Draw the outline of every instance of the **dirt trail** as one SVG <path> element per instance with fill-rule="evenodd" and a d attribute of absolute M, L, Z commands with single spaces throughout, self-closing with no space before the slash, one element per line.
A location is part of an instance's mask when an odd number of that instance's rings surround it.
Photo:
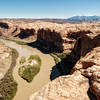
<path fill-rule="evenodd" d="M 17 50 L 19 54 L 19 56 L 17 60 L 17 63 L 14 69 L 13 74 L 14 78 L 18 84 L 18 89 L 16 95 L 13 100 L 27 100 L 29 96 L 39 89 L 43 86 L 50 81 L 50 71 L 55 64 L 55 63 L 52 57 L 48 54 L 44 54 L 38 50 L 39 49 L 34 48 L 24 45 L 19 45 L 14 42 L 9 41 L 5 40 L 0 40 L 3 42 L 9 47 L 13 48 Z M 40 57 L 42 61 L 42 65 L 39 73 L 36 75 L 31 83 L 28 83 L 24 80 L 18 75 L 19 61 L 20 57 L 23 56 L 28 57 L 30 55 L 34 55 L 36 54 Z"/>

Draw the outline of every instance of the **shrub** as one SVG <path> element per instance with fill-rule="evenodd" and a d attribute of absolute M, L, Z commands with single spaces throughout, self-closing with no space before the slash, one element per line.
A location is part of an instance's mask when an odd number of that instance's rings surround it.
<path fill-rule="evenodd" d="M 26 62 L 26 58 L 24 57 L 22 57 L 19 62 L 20 64 L 24 64 Z"/>
<path fill-rule="evenodd" d="M 65 53 L 61 53 L 63 54 L 59 55 L 59 58 L 62 59 L 66 58 L 66 54 Z"/>

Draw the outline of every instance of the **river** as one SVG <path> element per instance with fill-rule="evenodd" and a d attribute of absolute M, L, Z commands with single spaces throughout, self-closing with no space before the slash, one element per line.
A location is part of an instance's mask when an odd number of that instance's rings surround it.
<path fill-rule="evenodd" d="M 17 62 L 15 67 L 13 71 L 13 76 L 15 81 L 18 83 L 17 92 L 13 100 L 28 100 L 29 96 L 34 93 L 34 92 L 38 90 L 50 81 L 50 72 L 52 68 L 55 64 L 55 63 L 52 57 L 48 54 L 43 54 L 42 52 L 35 48 L 30 47 L 26 45 L 19 45 L 14 42 L 6 40 L 4 40 L 0 39 L 1 41 L 5 43 L 8 47 L 16 49 L 19 54 L 19 57 L 17 58 Z M 19 59 L 23 56 L 28 57 L 30 55 L 36 55 L 36 54 L 41 58 L 42 62 L 41 68 L 39 73 L 36 75 L 31 83 L 29 83 L 22 79 L 18 74 L 18 68 L 20 67 L 19 64 Z"/>

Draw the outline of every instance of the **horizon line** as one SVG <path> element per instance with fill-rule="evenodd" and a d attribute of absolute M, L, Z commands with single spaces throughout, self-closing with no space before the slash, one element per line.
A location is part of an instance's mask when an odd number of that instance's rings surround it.
<path fill-rule="evenodd" d="M 85 16 L 89 17 L 94 16 L 100 16 L 100 15 L 73 15 L 75 16 L 65 17 L 36 17 L 38 18 L 34 17 L 0 17 L 0 19 L 66 19 L 77 16 L 82 17 L 80 16 Z"/>

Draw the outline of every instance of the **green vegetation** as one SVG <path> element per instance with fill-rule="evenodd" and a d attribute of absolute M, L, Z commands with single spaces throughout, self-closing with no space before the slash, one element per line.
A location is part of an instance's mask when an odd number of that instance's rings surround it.
<path fill-rule="evenodd" d="M 55 55 L 61 59 L 61 60 L 65 58 L 69 55 L 70 55 L 70 53 L 66 54 L 67 53 L 52 53 Z"/>
<path fill-rule="evenodd" d="M 27 45 L 27 42 L 19 41 L 20 40 L 15 40 L 6 36 L 1 36 L 1 38 L 7 40 L 12 41 L 20 45 Z"/>
<path fill-rule="evenodd" d="M 31 55 L 28 59 L 28 65 L 23 65 L 23 66 L 19 68 L 18 72 L 20 76 L 28 82 L 31 82 L 33 80 L 34 76 L 38 74 L 40 70 L 41 62 L 41 60 L 39 56 L 35 55 Z M 34 60 L 38 63 L 36 64 L 33 63 L 33 65 L 31 65 L 32 61 L 34 61 Z"/>
<path fill-rule="evenodd" d="M 6 74 L 3 79 L 0 80 L 0 93 L 2 96 L 0 99 L 1 100 L 12 100 L 16 93 L 17 89 L 17 84 L 14 80 L 14 79 L 12 75 L 13 68 L 15 67 L 16 63 L 16 59 L 18 56 L 18 54 L 16 50 L 12 49 L 12 54 L 11 52 L 12 56 L 12 61 L 11 66 L 7 73 Z"/>
<path fill-rule="evenodd" d="M 40 66 L 41 66 L 41 60 L 39 56 L 35 55 L 31 55 L 28 60 L 30 61 L 35 60 L 37 61 Z"/>
<path fill-rule="evenodd" d="M 33 66 L 27 65 L 29 66 L 23 66 L 19 68 L 19 75 L 28 82 L 31 82 L 36 74 L 40 71 L 40 67 L 38 66 Z"/>
<path fill-rule="evenodd" d="M 20 45 L 26 45 L 27 43 L 22 41 L 14 40 L 10 40 L 14 42 L 15 42 Z"/>
<path fill-rule="evenodd" d="M 54 54 L 50 54 L 53 58 L 55 62 L 55 64 L 59 63 L 60 62 L 60 58 L 59 58 Z"/>
<path fill-rule="evenodd" d="M 54 58 L 55 64 L 59 64 L 58 63 L 69 55 L 70 55 L 70 53 L 66 54 L 67 53 L 51 53 L 53 54 L 49 54 Z"/>
<path fill-rule="evenodd" d="M 2 96 L 3 100 L 12 100 L 16 93 L 17 89 L 17 84 L 14 80 L 12 75 L 12 71 L 9 71 L 1 81 L 0 84 L 0 92 L 3 97 Z"/>
<path fill-rule="evenodd" d="M 66 58 L 67 55 L 64 53 L 63 53 L 57 57 L 61 58 L 59 59 L 63 59 Z"/>
<path fill-rule="evenodd" d="M 24 64 L 26 62 L 26 58 L 24 57 L 22 57 L 19 62 L 20 64 Z"/>

